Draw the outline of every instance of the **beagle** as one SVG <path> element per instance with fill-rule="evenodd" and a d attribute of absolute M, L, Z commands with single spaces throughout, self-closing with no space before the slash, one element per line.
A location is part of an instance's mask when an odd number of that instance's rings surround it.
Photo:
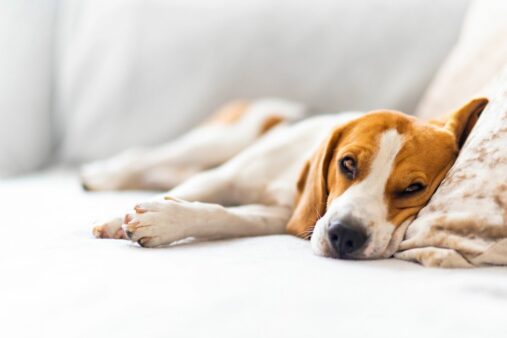
<path fill-rule="evenodd" d="M 382 110 L 362 114 L 353 112 L 302 119 L 305 109 L 298 104 L 277 100 L 232 103 L 186 135 L 158 149 L 149 151 L 136 150 L 106 161 L 88 165 L 82 170 L 82 183 L 89 190 L 132 189 L 172 189 L 152 200 L 138 204 L 124 216 L 96 224 L 92 232 L 98 238 L 129 239 L 144 247 L 167 245 L 189 237 L 205 240 L 287 233 L 310 240 L 312 249 L 316 254 L 333 258 L 362 259 L 389 257 L 395 253 L 409 223 L 428 201 L 457 157 L 458 151 L 488 101 L 482 98 L 472 100 L 444 120 L 424 123 L 411 116 L 396 111 Z"/>

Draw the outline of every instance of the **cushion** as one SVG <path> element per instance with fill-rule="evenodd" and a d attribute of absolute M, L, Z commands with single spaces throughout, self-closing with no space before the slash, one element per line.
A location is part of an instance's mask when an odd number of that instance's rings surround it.
<path fill-rule="evenodd" d="M 66 162 L 80 162 L 106 157 L 127 147 L 159 144 L 180 134 L 206 117 L 223 103 L 236 98 L 252 99 L 269 95 L 306 103 L 317 112 L 344 110 L 365 110 L 383 107 L 412 111 L 427 84 L 456 39 L 468 1 L 456 0 L 441 1 L 438 6 L 428 6 L 426 0 L 371 0 L 363 1 L 341 0 L 323 0 L 314 6 L 291 0 L 239 0 L 93 0 L 83 1 L 61 0 L 57 81 L 57 132 L 60 143 L 59 156 Z"/>
<path fill-rule="evenodd" d="M 425 98 L 420 104 L 418 115 L 424 118 L 433 118 L 478 94 L 489 97 L 490 102 L 476 124 L 463 147 L 456 162 L 426 207 L 421 210 L 416 220 L 409 226 L 404 240 L 396 257 L 419 262 L 427 266 L 458 267 L 468 267 L 486 265 L 507 265 L 507 149 L 504 144 L 507 137 L 507 25 L 507 4 L 503 1 L 476 1 L 470 8 L 460 41 L 436 77 Z"/>
<path fill-rule="evenodd" d="M 405 239 L 401 242 L 400 251 L 395 256 L 402 259 L 416 261 L 428 266 L 457 267 L 468 267 L 486 265 L 507 265 L 507 148 L 505 144 L 507 137 L 507 66 L 496 83 L 497 90 L 489 95 L 490 101 L 468 138 L 456 162 L 426 207 L 421 210 L 417 218 L 408 228 Z"/>

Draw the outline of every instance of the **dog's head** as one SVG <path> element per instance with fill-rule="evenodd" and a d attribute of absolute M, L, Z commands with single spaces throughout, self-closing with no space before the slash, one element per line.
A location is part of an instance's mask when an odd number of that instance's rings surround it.
<path fill-rule="evenodd" d="M 428 201 L 456 159 L 459 149 L 488 101 L 481 98 L 473 100 L 452 114 L 443 122 L 422 123 L 413 117 L 394 111 L 374 111 L 335 129 L 302 170 L 297 186 L 298 192 L 295 211 L 288 225 L 288 231 L 293 234 L 311 239 L 313 251 L 320 255 L 338 258 L 360 259 L 388 257 L 394 253 L 403 237 L 408 224 Z"/>

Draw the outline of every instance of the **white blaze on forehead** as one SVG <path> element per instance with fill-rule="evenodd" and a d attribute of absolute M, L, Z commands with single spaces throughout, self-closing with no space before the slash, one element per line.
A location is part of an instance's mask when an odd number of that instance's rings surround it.
<path fill-rule="evenodd" d="M 377 255 L 387 247 L 394 228 L 387 220 L 387 207 L 384 195 L 387 182 L 392 172 L 395 159 L 403 144 L 403 137 L 394 129 L 389 129 L 379 136 L 379 144 L 367 176 L 361 181 L 353 185 L 333 201 L 322 218 L 317 222 L 312 239 L 312 247 L 317 254 L 324 254 L 327 250 L 322 246 L 328 244 L 323 236 L 327 236 L 327 228 L 330 223 L 339 222 L 351 218 L 358 220 L 367 232 L 370 238 L 368 246 L 364 250 L 364 255 Z"/>
<path fill-rule="evenodd" d="M 381 193 L 383 197 L 387 181 L 391 174 L 394 161 L 402 145 L 402 137 L 395 129 L 391 129 L 381 134 L 378 151 L 371 165 L 371 169 L 367 177 L 357 185 L 364 185 L 369 191 Z"/>
<path fill-rule="evenodd" d="M 368 175 L 361 181 L 353 185 L 340 196 L 335 199 L 331 205 L 329 211 L 338 213 L 341 216 L 352 216 L 360 220 L 369 221 L 362 223 L 366 226 L 372 222 L 378 222 L 386 219 L 387 215 L 387 207 L 384 201 L 384 195 L 387 182 L 391 174 L 395 159 L 402 145 L 402 137 L 395 129 L 390 129 L 382 134 L 379 138 L 379 145 L 373 159 Z"/>

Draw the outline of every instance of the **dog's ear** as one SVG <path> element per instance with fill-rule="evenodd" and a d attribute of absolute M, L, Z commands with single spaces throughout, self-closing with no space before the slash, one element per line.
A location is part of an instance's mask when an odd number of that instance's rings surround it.
<path fill-rule="evenodd" d="M 297 183 L 296 206 L 291 218 L 288 223 L 287 228 L 288 233 L 305 238 L 309 238 L 312 230 L 319 218 L 325 213 L 328 195 L 327 179 L 330 162 L 341 134 L 341 129 L 337 127 L 330 135 L 320 146 L 317 151 L 310 160 L 306 162 L 301 172 Z"/>
<path fill-rule="evenodd" d="M 463 106 L 451 114 L 443 127 L 452 133 L 455 137 L 458 148 L 461 148 L 478 119 L 481 113 L 489 102 L 487 98 L 482 97 L 471 100 Z"/>

